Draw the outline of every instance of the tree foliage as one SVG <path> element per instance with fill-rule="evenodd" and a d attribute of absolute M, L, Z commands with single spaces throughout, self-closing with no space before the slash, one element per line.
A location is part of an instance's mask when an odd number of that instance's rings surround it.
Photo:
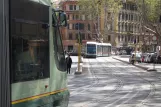
<path fill-rule="evenodd" d="M 138 8 L 139 8 L 141 13 L 142 13 L 142 17 L 145 17 L 143 19 L 151 23 L 157 23 L 158 20 L 159 22 L 159 17 L 161 14 L 161 0 L 137 0 Z"/>
<path fill-rule="evenodd" d="M 118 1 L 110 0 L 79 0 L 78 3 L 80 5 L 81 9 L 81 13 L 85 15 L 90 17 L 91 15 L 92 17 L 92 19 L 98 19 L 96 18 L 102 14 L 101 11 L 102 9 L 106 7 L 112 12 L 117 12 L 118 9 L 120 4 L 121 3 L 119 2 L 123 0 L 117 0 Z"/>
<path fill-rule="evenodd" d="M 140 12 L 142 17 L 141 25 L 144 29 L 144 26 L 148 26 L 148 28 L 152 29 L 154 31 L 156 32 L 153 32 L 155 36 L 156 35 L 158 39 L 157 41 L 159 46 L 160 44 L 161 46 L 161 22 L 160 24 L 159 20 L 161 13 L 161 0 L 136 0 L 136 2 L 138 6 L 139 12 Z M 143 38 L 145 37 L 144 35 Z"/>
<path fill-rule="evenodd" d="M 95 21 L 99 19 L 99 21 L 101 17 L 104 17 L 104 22 L 107 23 L 107 22 L 109 23 L 110 21 L 108 20 L 112 20 L 112 16 L 113 18 L 115 14 L 116 15 L 117 12 L 118 14 L 118 11 L 122 5 L 121 2 L 123 0 L 78 0 L 78 5 L 79 3 L 80 9 L 81 9 L 80 14 L 84 14 L 86 17 L 90 18 L 90 19 Z M 105 28 L 103 29 L 107 29 L 106 27 L 108 26 L 104 26 Z M 109 12 L 112 14 L 107 14 Z M 98 27 L 97 31 L 99 28 L 99 26 L 96 27 Z M 107 19 L 107 17 L 109 18 L 111 19 Z M 101 32 L 99 31 L 98 31 L 99 33 Z M 106 25 L 108 24 L 104 24 Z M 108 16 L 109 15 L 111 16 Z"/>

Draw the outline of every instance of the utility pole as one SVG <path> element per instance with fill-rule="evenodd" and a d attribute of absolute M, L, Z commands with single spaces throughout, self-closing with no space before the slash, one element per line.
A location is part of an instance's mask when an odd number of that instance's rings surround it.
<path fill-rule="evenodd" d="M 136 35 L 135 36 L 134 44 L 135 46 L 135 56 L 134 59 L 135 57 L 134 61 L 134 65 L 136 62 L 136 56 L 137 46 Z"/>
<path fill-rule="evenodd" d="M 81 68 L 80 64 L 81 60 L 81 45 L 82 41 L 80 33 L 79 29 L 80 31 L 80 23 L 77 23 L 76 25 L 76 29 L 78 29 L 78 41 L 77 39 L 78 43 L 78 67 L 76 68 L 78 68 L 76 72 L 74 73 L 77 74 L 81 74 Z"/>

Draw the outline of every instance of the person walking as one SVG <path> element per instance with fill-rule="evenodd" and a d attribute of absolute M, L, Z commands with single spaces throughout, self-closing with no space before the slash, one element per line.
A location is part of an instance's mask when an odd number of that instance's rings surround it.
<path fill-rule="evenodd" d="M 133 53 L 132 55 L 131 62 L 133 66 L 135 61 L 134 57 L 135 57 Z"/>
<path fill-rule="evenodd" d="M 69 54 L 68 53 L 68 57 L 66 58 L 67 70 L 67 75 L 69 73 L 70 75 L 70 69 L 72 64 L 72 60 Z"/>

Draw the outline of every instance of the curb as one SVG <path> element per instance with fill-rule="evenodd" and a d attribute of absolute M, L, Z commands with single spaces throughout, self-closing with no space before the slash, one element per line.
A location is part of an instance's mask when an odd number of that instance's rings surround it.
<path fill-rule="evenodd" d="M 148 70 L 148 67 L 144 67 L 139 65 L 132 65 L 139 68 L 140 68 L 144 70 Z M 130 64 L 129 62 L 121 60 L 117 58 L 112 57 L 112 58 L 120 61 L 125 63 Z"/>

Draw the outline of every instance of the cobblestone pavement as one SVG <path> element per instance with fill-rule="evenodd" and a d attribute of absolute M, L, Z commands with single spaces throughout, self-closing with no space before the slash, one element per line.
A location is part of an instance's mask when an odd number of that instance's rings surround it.
<path fill-rule="evenodd" d="M 76 70 L 77 64 L 78 63 L 74 63 L 73 66 L 72 71 L 73 73 L 68 75 L 68 86 L 70 91 L 71 97 L 70 95 L 69 107 L 161 107 L 161 73 L 157 72 L 148 72 L 133 66 L 129 64 L 124 63 L 114 59 L 111 57 L 100 57 L 102 58 L 92 59 L 84 59 L 83 67 L 83 71 L 81 75 L 74 75 L 74 71 Z"/>

